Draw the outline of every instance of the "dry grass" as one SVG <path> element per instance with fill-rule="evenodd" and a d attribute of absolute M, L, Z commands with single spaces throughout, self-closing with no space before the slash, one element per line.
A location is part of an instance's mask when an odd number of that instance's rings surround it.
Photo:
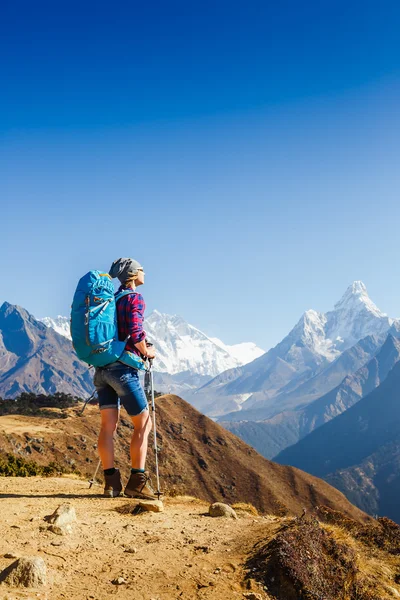
<path fill-rule="evenodd" d="M 232 504 L 232 508 L 239 513 L 241 513 L 240 512 L 249 514 L 255 516 L 259 516 L 259 513 L 255 507 L 251 504 L 250 503 L 238 502 L 239 503 Z"/>
<path fill-rule="evenodd" d="M 350 533 L 340 526 L 328 524 L 323 524 L 323 528 L 331 534 L 337 541 L 353 548 L 355 552 L 358 573 L 357 574 L 357 580 L 361 591 L 368 592 L 383 600 L 386 598 L 400 598 L 400 587 L 396 582 L 400 572 L 400 558 L 376 547 L 371 547 L 355 539 Z"/>
<path fill-rule="evenodd" d="M 206 506 L 210 505 L 208 504 L 210 503 L 202 499 L 187 495 L 176 495 L 170 497 L 173 497 L 175 502 L 182 503 L 189 503 L 197 505 Z M 167 494 L 168 498 L 169 494 Z"/>

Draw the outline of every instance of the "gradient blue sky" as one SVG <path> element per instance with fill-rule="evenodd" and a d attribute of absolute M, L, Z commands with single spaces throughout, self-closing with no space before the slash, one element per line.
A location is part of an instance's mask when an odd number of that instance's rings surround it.
<path fill-rule="evenodd" d="M 400 5 L 398 1 L 273 2 L 127 2 L 32 2 L 13 0 L 0 3 L 0 191 L 1 207 L 0 300 L 20 304 L 37 316 L 67 314 L 78 278 L 91 268 L 107 269 L 117 256 L 131 256 L 143 262 L 147 275 L 143 293 L 149 308 L 180 315 L 201 329 L 230 343 L 253 340 L 266 349 L 281 340 L 307 308 L 328 311 L 354 279 L 362 279 L 376 303 L 392 316 L 400 316 L 399 237 L 400 141 Z"/>

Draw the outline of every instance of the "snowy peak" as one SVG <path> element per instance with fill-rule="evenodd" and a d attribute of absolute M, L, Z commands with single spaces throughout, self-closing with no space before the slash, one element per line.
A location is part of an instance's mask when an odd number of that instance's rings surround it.
<path fill-rule="evenodd" d="M 335 305 L 334 310 L 326 314 L 327 319 L 326 334 L 337 346 L 342 351 L 353 345 L 363 338 L 369 335 L 380 335 L 388 331 L 393 323 L 393 319 L 391 319 L 376 306 L 369 296 L 366 287 L 362 281 L 355 281 L 347 290 L 339 302 Z"/>
<path fill-rule="evenodd" d="M 251 362 L 263 354 L 264 354 L 264 351 L 257 347 L 256 343 L 250 342 L 245 342 L 233 345 L 227 345 L 217 338 L 210 338 L 214 343 L 224 349 L 228 354 L 232 355 L 239 361 L 241 365 Z"/>
<path fill-rule="evenodd" d="M 342 297 L 335 305 L 333 310 L 325 314 L 311 309 L 306 311 L 293 329 L 284 340 L 280 348 L 286 353 L 290 347 L 289 355 L 282 357 L 286 360 L 291 358 L 294 352 L 298 355 L 298 347 L 303 347 L 317 356 L 325 358 L 330 362 L 334 360 L 345 350 L 369 335 L 381 335 L 388 331 L 394 321 L 381 311 L 369 297 L 365 284 L 361 281 L 354 281 L 347 289 Z"/>
<path fill-rule="evenodd" d="M 335 305 L 333 310 L 325 314 L 312 310 L 306 311 L 292 332 L 291 337 L 295 334 L 301 340 L 303 344 L 312 349 L 318 354 L 325 356 L 329 360 L 333 360 L 343 351 L 369 335 L 380 335 L 386 332 L 393 323 L 393 319 L 388 318 L 375 304 L 369 297 L 365 284 L 361 281 L 354 281 L 347 289 L 342 297 Z"/>
<path fill-rule="evenodd" d="M 354 281 L 347 289 L 344 295 L 334 306 L 334 311 L 343 311 L 350 310 L 357 311 L 367 310 L 377 317 L 386 317 L 386 314 L 382 313 L 369 296 L 365 284 L 361 281 Z"/>
<path fill-rule="evenodd" d="M 230 368 L 241 366 L 253 360 L 265 352 L 252 343 L 245 343 L 229 346 L 218 340 L 210 338 L 200 330 L 188 323 L 180 315 L 170 315 L 154 310 L 145 321 L 144 327 L 149 339 L 155 346 L 157 352 L 156 371 L 172 374 L 171 375 L 188 371 L 195 374 L 213 377 Z M 39 320 L 65 337 L 70 338 L 70 322 L 68 317 L 59 316 L 55 319 L 47 317 Z"/>
<path fill-rule="evenodd" d="M 47 327 L 51 327 L 53 329 L 58 333 L 68 339 L 71 339 L 70 328 L 70 319 L 64 316 L 58 315 L 55 319 L 48 317 L 38 319 L 38 321 L 44 323 Z"/>
<path fill-rule="evenodd" d="M 157 370 L 173 374 L 189 371 L 196 374 L 214 377 L 225 370 L 245 364 L 264 352 L 254 344 L 247 343 L 228 346 L 219 340 L 211 338 L 201 331 L 188 323 L 181 316 L 164 314 L 154 310 L 145 321 L 145 329 L 148 336 L 155 346 L 157 351 Z"/>

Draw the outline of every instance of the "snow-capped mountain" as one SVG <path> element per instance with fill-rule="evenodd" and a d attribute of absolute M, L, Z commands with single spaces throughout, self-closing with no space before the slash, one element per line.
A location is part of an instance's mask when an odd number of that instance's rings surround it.
<path fill-rule="evenodd" d="M 211 378 L 228 369 L 246 364 L 265 352 L 251 342 L 228 346 L 216 338 L 210 338 L 205 334 L 179 317 L 163 314 L 155 309 L 146 320 L 144 326 L 149 339 L 154 343 L 157 351 L 157 359 L 155 363 L 155 368 L 158 372 L 173 375 L 184 372 L 189 372 L 193 375 L 201 375 Z M 70 339 L 69 317 L 59 316 L 55 319 L 48 317 L 39 320 L 62 335 Z"/>
<path fill-rule="evenodd" d="M 63 316 L 59 315 L 54 319 L 47 317 L 41 318 L 37 320 L 43 323 L 48 327 L 50 327 L 58 333 L 71 340 L 70 327 L 70 318 Z"/>
<path fill-rule="evenodd" d="M 264 350 L 261 350 L 255 343 L 251 342 L 245 342 L 233 345 L 227 345 L 217 338 L 210 338 L 210 340 L 220 347 L 225 350 L 236 359 L 240 365 L 246 364 L 254 360 L 263 354 L 264 354 Z"/>
<path fill-rule="evenodd" d="M 346 291 L 340 301 L 336 303 L 333 310 L 325 314 L 312 310 L 306 311 L 293 329 L 278 345 L 256 360 L 238 369 L 222 373 L 198 391 L 193 398 L 193 402 L 198 409 L 212 416 L 221 416 L 231 411 L 252 409 L 256 407 L 264 411 L 264 418 L 268 418 L 286 408 L 293 408 L 297 403 L 295 390 L 315 377 L 341 356 L 344 351 L 351 348 L 362 339 L 372 336 L 383 343 L 383 338 L 395 321 L 379 310 L 369 297 L 365 285 L 360 281 L 355 281 Z M 307 401 L 311 401 L 339 384 L 344 375 L 343 370 L 339 369 L 327 378 L 318 378 L 323 390 L 316 385 L 314 390 L 310 390 Z M 355 368 L 361 366 L 354 360 Z M 372 344 L 370 348 L 376 348 L 376 344 Z"/>
<path fill-rule="evenodd" d="M 330 361 L 334 360 L 345 350 L 353 346 L 360 340 L 370 335 L 380 335 L 388 331 L 395 319 L 390 319 L 386 314 L 382 313 L 369 297 L 364 283 L 360 281 L 355 281 L 347 289 L 340 301 L 336 303 L 333 310 L 325 314 L 311 309 L 305 312 L 298 323 L 289 335 L 295 339 L 299 336 L 304 344 L 318 354 L 325 357 Z"/>
<path fill-rule="evenodd" d="M 265 353 L 253 343 L 246 343 L 228 346 L 216 338 L 211 338 L 178 316 L 163 314 L 156 310 L 146 319 L 144 326 L 150 340 L 154 343 L 157 353 L 157 363 L 155 367 L 157 371 L 175 374 L 189 371 L 194 374 L 205 375 L 212 377 L 228 369 L 242 365 Z"/>
<path fill-rule="evenodd" d="M 379 310 L 379 309 L 369 297 L 366 287 L 362 281 L 355 281 L 347 290 L 339 302 L 334 306 L 334 310 L 326 314 L 326 320 L 325 335 L 327 339 L 331 340 L 335 350 L 342 351 L 354 345 L 361 339 L 370 335 L 380 335 L 388 330 L 395 321 Z"/>

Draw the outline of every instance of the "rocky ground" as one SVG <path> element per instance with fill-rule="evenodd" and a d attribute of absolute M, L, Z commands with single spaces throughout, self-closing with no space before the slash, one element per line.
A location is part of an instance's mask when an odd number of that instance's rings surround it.
<path fill-rule="evenodd" d="M 208 504 L 199 500 L 181 497 L 164 499 L 164 512 L 131 514 L 138 501 L 125 498 L 107 499 L 100 496 L 101 487 L 89 488 L 86 481 L 63 478 L 0 478 L 0 568 L 5 570 L 19 556 L 38 556 L 43 558 L 47 567 L 47 585 L 34 591 L 15 590 L 3 582 L 0 586 L 0 599 L 38 598 L 51 600 L 66 599 L 105 599 L 113 596 L 137 600 L 232 598 L 267 598 L 266 594 L 255 581 L 245 581 L 243 558 L 266 527 L 274 527 L 277 518 L 260 517 L 238 510 L 239 518 L 212 518 L 207 515 Z M 50 531 L 44 518 L 66 501 L 75 508 L 77 520 L 72 526 L 72 533 L 58 535 Z"/>
<path fill-rule="evenodd" d="M 330 509 L 321 509 L 318 515 L 305 514 L 301 517 L 280 517 L 272 515 L 259 515 L 251 505 L 236 505 L 236 518 L 213 518 L 208 515 L 209 502 L 189 497 L 165 497 L 163 512 L 137 512 L 138 501 L 122 497 L 113 499 L 102 498 L 102 487 L 89 487 L 86 480 L 63 477 L 53 478 L 31 477 L 0 477 L 0 571 L 6 570 L 20 557 L 38 557 L 47 565 L 46 583 L 32 588 L 15 587 L 4 581 L 0 584 L 0 600 L 40 599 L 45 600 L 101 600 L 115 596 L 121 599 L 140 600 L 193 600 L 197 599 L 244 600 L 387 600 L 400 597 L 400 527 L 388 520 L 360 523 Z M 51 525 L 47 517 L 63 504 L 70 504 L 77 518 L 63 530 Z"/>

